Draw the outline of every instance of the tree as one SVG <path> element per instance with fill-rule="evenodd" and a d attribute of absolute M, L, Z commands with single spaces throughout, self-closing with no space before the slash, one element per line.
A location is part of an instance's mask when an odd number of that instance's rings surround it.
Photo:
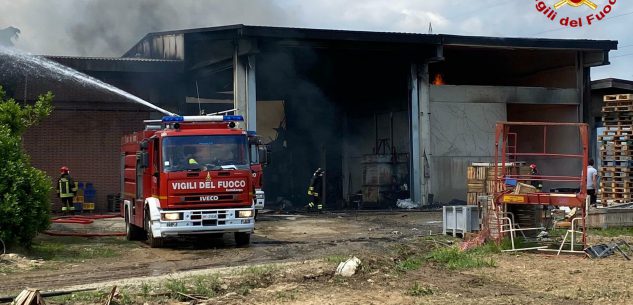
<path fill-rule="evenodd" d="M 48 228 L 50 221 L 50 196 L 52 189 L 51 179 L 42 171 L 31 166 L 29 157 L 22 147 L 22 135 L 28 128 L 37 124 L 44 118 L 50 115 L 53 109 L 52 104 L 53 94 L 49 92 L 40 96 L 34 105 L 21 105 L 12 99 L 5 99 L 5 92 L 0 85 L 0 238 L 9 246 L 17 244 L 29 247 L 33 238 L 40 232 Z"/>

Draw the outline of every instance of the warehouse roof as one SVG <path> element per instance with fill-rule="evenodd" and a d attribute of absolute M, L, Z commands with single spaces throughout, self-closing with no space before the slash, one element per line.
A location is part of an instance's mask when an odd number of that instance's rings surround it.
<path fill-rule="evenodd" d="M 138 45 L 154 37 L 170 35 L 218 35 L 227 34 L 231 36 L 307 40 L 317 40 L 363 42 L 392 43 L 421 44 L 453 46 L 466 46 L 541 49 L 604 51 L 617 49 L 617 41 L 605 40 L 565 39 L 523 38 L 512 38 L 434 34 L 390 32 L 355 31 L 345 30 L 317 29 L 282 27 L 256 26 L 239 24 L 234 25 L 149 33 L 136 44 Z M 136 45 L 123 56 L 132 56 Z"/>

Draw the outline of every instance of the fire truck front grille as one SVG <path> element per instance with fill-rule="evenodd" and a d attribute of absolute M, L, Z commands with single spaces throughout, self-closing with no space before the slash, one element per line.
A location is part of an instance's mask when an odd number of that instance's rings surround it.
<path fill-rule="evenodd" d="M 187 196 L 183 198 L 183 203 L 208 203 L 232 201 L 235 200 L 236 195 L 230 194 L 225 194 L 223 195 L 217 195 L 205 196 L 207 195 L 201 196 Z"/>
<path fill-rule="evenodd" d="M 192 221 L 194 226 L 212 226 L 223 225 L 226 223 L 227 215 L 228 211 L 194 211 L 190 214 L 185 216 L 185 220 L 189 220 Z"/>

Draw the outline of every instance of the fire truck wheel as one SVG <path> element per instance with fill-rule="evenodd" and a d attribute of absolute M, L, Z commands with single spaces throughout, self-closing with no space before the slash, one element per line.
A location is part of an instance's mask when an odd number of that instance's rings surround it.
<path fill-rule="evenodd" d="M 244 247 L 249 245 L 250 243 L 250 238 L 251 234 L 250 233 L 240 232 L 236 232 L 235 235 L 235 241 L 237 246 L 240 247 Z"/>
<path fill-rule="evenodd" d="M 145 211 L 145 230 L 147 234 L 147 243 L 149 244 L 151 248 L 159 248 L 163 247 L 163 238 L 157 238 L 153 237 L 153 235 L 151 231 L 150 222 L 149 211 Z"/>
<path fill-rule="evenodd" d="M 144 233 L 142 229 L 132 224 L 130 224 L 129 217 L 126 209 L 125 215 L 126 237 L 127 241 L 132 241 L 143 240 L 145 237 L 143 233 Z"/>

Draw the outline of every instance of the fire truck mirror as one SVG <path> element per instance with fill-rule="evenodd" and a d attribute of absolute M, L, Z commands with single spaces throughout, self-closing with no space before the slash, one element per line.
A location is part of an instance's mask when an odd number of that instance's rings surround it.
<path fill-rule="evenodd" d="M 149 144 L 147 140 L 142 140 L 144 141 L 141 141 L 139 145 L 140 145 L 140 149 L 144 151 L 148 149 L 149 148 Z"/>
<path fill-rule="evenodd" d="M 270 162 L 270 151 L 266 145 L 261 145 L 263 146 L 258 146 L 259 162 L 260 164 L 264 165 L 268 165 Z"/>
<path fill-rule="evenodd" d="M 142 168 L 148 168 L 149 166 L 149 156 L 148 152 L 145 152 L 145 151 L 138 154 L 138 159 L 139 167 Z"/>

